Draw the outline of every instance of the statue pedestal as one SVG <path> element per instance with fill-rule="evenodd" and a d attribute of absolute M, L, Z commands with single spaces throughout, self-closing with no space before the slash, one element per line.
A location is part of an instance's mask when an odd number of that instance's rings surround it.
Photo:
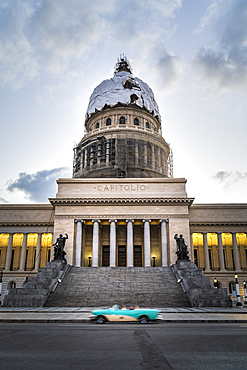
<path fill-rule="evenodd" d="M 177 279 L 182 286 L 183 290 L 186 292 L 191 305 L 191 307 L 232 307 L 232 302 L 230 298 L 227 294 L 227 289 L 216 289 L 211 282 L 209 278 L 204 275 L 201 269 L 196 266 L 193 262 L 189 261 L 184 261 L 178 260 L 172 267 L 174 273 Z"/>
<path fill-rule="evenodd" d="M 65 261 L 57 261 L 48 262 L 44 268 L 38 270 L 37 274 L 33 277 L 29 277 L 27 281 L 22 288 L 10 289 L 9 294 L 5 297 L 3 302 L 3 306 L 8 307 L 43 307 L 50 294 L 56 287 L 58 283 L 58 279 L 62 280 L 66 272 L 70 269 L 70 265 L 67 265 Z"/>

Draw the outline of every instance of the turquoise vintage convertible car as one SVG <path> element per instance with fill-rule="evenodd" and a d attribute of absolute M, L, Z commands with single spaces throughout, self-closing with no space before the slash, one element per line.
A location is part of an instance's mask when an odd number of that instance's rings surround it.
<path fill-rule="evenodd" d="M 112 322 L 110 321 L 119 322 L 131 322 L 135 321 L 144 324 L 148 323 L 148 321 L 154 321 L 162 319 L 162 315 L 160 314 L 158 310 L 152 309 L 141 309 L 137 307 L 131 307 L 127 309 L 118 305 L 114 305 L 114 306 L 108 309 L 94 310 L 90 316 L 91 321 L 96 321 L 96 323 L 101 324 L 105 323 L 107 321 Z"/>

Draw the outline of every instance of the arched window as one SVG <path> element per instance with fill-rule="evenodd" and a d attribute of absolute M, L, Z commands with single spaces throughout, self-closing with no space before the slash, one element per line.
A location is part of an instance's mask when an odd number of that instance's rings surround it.
<path fill-rule="evenodd" d="M 150 129 L 150 125 L 149 122 L 146 122 L 146 128 Z"/>
<path fill-rule="evenodd" d="M 106 126 L 110 126 L 111 124 L 111 119 L 109 118 L 107 118 L 106 122 Z"/>
<path fill-rule="evenodd" d="M 98 127 L 99 129 L 99 122 L 97 122 L 95 126 L 97 130 Z"/>
<path fill-rule="evenodd" d="M 15 289 L 16 287 L 16 282 L 12 281 L 11 280 L 8 284 L 8 289 Z"/>
<path fill-rule="evenodd" d="M 134 125 L 139 126 L 139 122 L 138 118 L 134 118 Z"/>
<path fill-rule="evenodd" d="M 125 124 L 125 119 L 122 115 L 122 117 L 120 117 L 119 123 L 121 124 Z"/>

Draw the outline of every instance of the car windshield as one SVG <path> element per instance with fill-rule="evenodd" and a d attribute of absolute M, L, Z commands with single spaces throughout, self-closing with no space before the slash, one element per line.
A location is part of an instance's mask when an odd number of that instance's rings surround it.
<path fill-rule="evenodd" d="M 113 310 L 119 310 L 120 308 L 120 306 L 116 304 L 117 305 L 114 305 L 110 308 Z"/>

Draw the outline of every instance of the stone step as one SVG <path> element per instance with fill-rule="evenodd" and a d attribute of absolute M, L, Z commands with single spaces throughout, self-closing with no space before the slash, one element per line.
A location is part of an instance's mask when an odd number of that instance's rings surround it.
<path fill-rule="evenodd" d="M 186 294 L 182 290 L 180 284 L 176 283 L 176 279 L 170 267 L 164 268 L 88 268 L 72 267 L 70 271 L 50 296 L 45 305 L 45 306 L 50 307 L 62 306 L 67 307 L 78 307 L 109 306 L 117 303 L 126 305 L 131 304 L 139 305 L 141 307 L 190 307 Z"/>

